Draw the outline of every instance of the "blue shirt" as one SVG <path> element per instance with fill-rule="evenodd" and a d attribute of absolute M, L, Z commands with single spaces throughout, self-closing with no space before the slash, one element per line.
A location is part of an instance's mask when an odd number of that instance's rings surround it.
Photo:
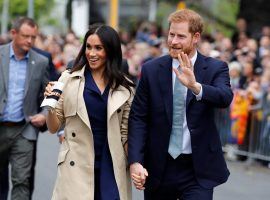
<path fill-rule="evenodd" d="M 29 54 L 28 54 L 23 58 L 20 60 L 17 59 L 14 53 L 14 51 L 11 42 L 10 49 L 10 55 L 9 72 L 8 91 L 8 95 L 7 102 L 5 106 L 3 114 L 0 118 L 0 121 L 7 121 L 18 122 L 23 120 L 24 118 L 23 108 L 24 96 L 25 84 L 26 80 L 27 64 L 29 56 Z"/>

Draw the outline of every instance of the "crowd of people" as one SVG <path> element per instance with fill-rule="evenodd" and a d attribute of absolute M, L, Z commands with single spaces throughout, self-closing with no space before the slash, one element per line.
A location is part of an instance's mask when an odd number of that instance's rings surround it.
<path fill-rule="evenodd" d="M 231 39 L 220 32 L 205 34 L 201 17 L 191 10 L 185 9 L 171 14 L 169 18 L 169 30 L 163 30 L 154 23 L 150 22 L 140 23 L 136 32 L 132 34 L 125 31 L 117 32 L 109 26 L 99 24 L 91 25 L 82 41 L 71 31 L 64 36 L 54 35 L 46 36 L 38 32 L 38 25 L 31 18 L 23 17 L 15 20 L 9 35 L 0 37 L 1 68 L 0 99 L 0 200 L 6 200 L 9 187 L 8 180 L 8 164 L 10 164 L 12 185 L 11 199 L 29 200 L 34 188 L 34 171 L 36 156 L 36 142 L 39 131 L 59 132 L 61 147 L 59 154 L 57 179 L 52 199 L 74 199 L 79 198 L 84 199 L 131 199 L 130 177 L 137 189 L 145 190 L 145 199 L 212 199 L 214 187 L 226 181 L 229 175 L 220 145 L 235 144 L 239 150 L 250 151 L 251 135 L 257 126 L 259 138 L 255 140 L 257 146 L 263 143 L 263 148 L 253 152 L 269 157 L 270 142 L 270 26 L 263 27 L 259 38 L 254 38 L 247 30 L 246 20 L 238 18 L 236 30 Z M 51 95 L 53 82 L 58 80 L 66 84 L 56 109 L 41 109 L 40 104 L 43 98 Z M 180 147 L 175 145 L 173 141 L 182 141 Z M 177 92 L 185 94 L 177 97 Z"/>

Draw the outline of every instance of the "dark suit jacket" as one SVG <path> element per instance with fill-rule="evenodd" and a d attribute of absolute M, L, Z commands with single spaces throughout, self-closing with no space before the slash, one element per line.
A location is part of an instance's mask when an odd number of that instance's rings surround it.
<path fill-rule="evenodd" d="M 128 158 L 130 164 L 136 162 L 141 162 L 148 171 L 149 175 L 147 179 L 146 186 L 154 190 L 160 184 L 165 169 L 168 152 L 169 141 L 172 125 L 173 105 L 172 82 L 172 58 L 168 55 L 149 61 L 142 66 L 142 74 L 131 109 L 129 120 L 129 136 L 128 140 L 129 152 Z M 221 108 L 229 106 L 233 98 L 233 94 L 230 88 L 228 69 L 227 64 L 212 58 L 203 56 L 199 52 L 194 67 L 194 71 L 197 82 L 202 84 L 203 93 L 201 101 L 197 101 L 195 96 L 189 89 L 187 93 L 186 104 L 186 115 L 188 128 L 190 132 L 193 163 L 196 177 L 200 185 L 206 188 L 211 188 L 226 181 L 229 175 L 229 173 L 224 159 L 218 132 L 214 120 L 214 108 Z"/>
<path fill-rule="evenodd" d="M 46 57 L 47 59 L 48 57 L 49 67 L 49 80 L 52 81 L 57 81 L 59 79 L 60 75 L 55 68 L 54 63 L 53 65 L 52 57 L 50 53 L 41 49 L 35 47 L 31 48 L 38 53 Z"/>

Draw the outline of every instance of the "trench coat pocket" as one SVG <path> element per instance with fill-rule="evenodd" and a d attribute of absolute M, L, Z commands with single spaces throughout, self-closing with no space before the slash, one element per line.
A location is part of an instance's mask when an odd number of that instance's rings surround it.
<path fill-rule="evenodd" d="M 67 150 L 60 151 L 58 157 L 58 165 L 61 165 L 66 159 L 67 154 L 69 150 L 70 149 L 65 149 Z"/>

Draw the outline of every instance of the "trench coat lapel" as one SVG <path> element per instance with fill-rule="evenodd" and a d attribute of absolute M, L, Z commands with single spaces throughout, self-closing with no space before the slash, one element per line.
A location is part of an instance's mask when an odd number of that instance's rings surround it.
<path fill-rule="evenodd" d="M 129 91 L 125 88 L 123 86 L 119 86 L 117 90 L 112 93 L 112 89 L 111 88 L 108 97 L 108 106 L 107 111 L 108 109 L 107 117 L 109 121 L 115 111 L 119 108 L 129 99 L 130 95 Z"/>
<path fill-rule="evenodd" d="M 90 123 L 85 103 L 83 96 L 83 94 L 85 83 L 85 79 L 84 75 L 85 67 L 80 70 L 72 73 L 71 76 L 75 79 L 73 85 L 74 88 L 78 88 L 77 92 L 77 96 L 75 90 L 73 95 L 78 97 L 77 102 L 77 113 L 78 115 L 87 126 L 91 129 Z M 130 95 L 129 91 L 125 88 L 123 86 L 119 86 L 117 90 L 115 90 L 112 94 L 112 89 L 110 89 L 108 97 L 108 101 L 107 116 L 108 120 L 112 117 L 113 113 L 119 108 L 129 99 Z"/>
<path fill-rule="evenodd" d="M 85 67 L 84 67 L 80 70 L 76 71 L 71 74 L 71 77 L 76 80 L 73 80 L 72 88 L 75 88 L 74 92 L 74 96 L 77 97 L 77 111 L 76 111 L 78 115 L 81 119 L 87 126 L 90 130 L 91 128 L 90 123 L 84 99 L 83 94 L 85 83 L 85 79 L 84 75 Z M 76 90 L 77 87 L 77 92 Z"/>

